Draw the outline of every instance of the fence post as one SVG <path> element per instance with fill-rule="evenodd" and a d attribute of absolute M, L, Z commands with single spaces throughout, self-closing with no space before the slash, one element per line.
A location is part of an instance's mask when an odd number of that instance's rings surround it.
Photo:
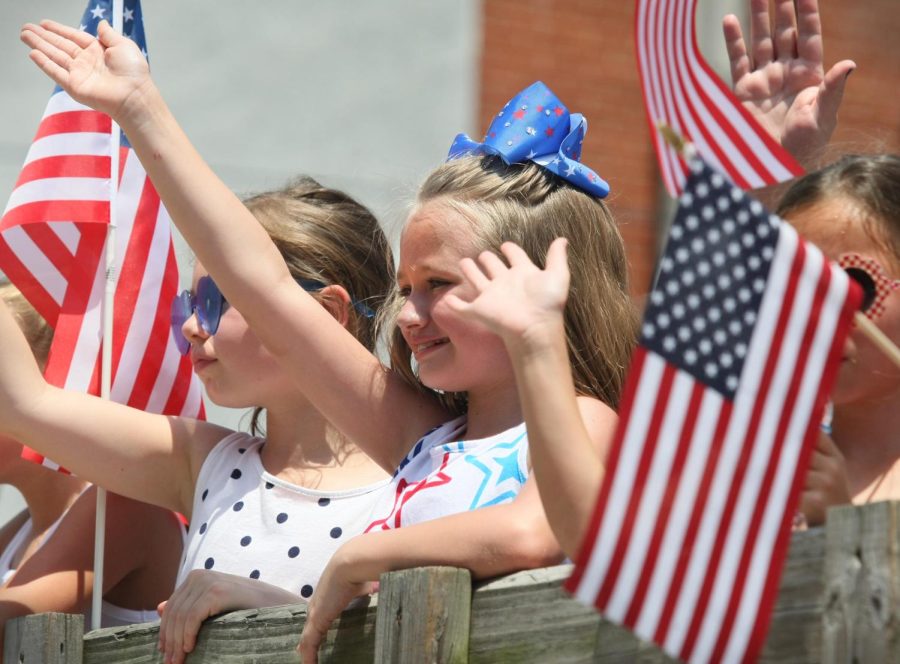
<path fill-rule="evenodd" d="M 423 567 L 388 573 L 381 575 L 376 617 L 375 664 L 411 664 L 425 662 L 466 664 L 468 658 L 472 588 L 469 570 L 446 567 Z"/>
<path fill-rule="evenodd" d="M 851 662 L 887 662 L 900 660 L 900 502 L 880 502 L 861 506 L 844 506 L 829 509 L 826 526 L 825 589 L 823 619 L 823 663 Z"/>
<path fill-rule="evenodd" d="M 3 660 L 4 664 L 82 664 L 83 652 L 84 617 L 80 615 L 57 613 L 42 613 L 9 620 L 5 627 Z"/>

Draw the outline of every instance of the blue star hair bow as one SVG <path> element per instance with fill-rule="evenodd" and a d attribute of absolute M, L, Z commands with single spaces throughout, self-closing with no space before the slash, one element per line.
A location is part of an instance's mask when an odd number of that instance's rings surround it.
<path fill-rule="evenodd" d="M 604 198 L 609 194 L 609 185 L 596 172 L 579 162 L 583 139 L 587 129 L 587 121 L 581 114 L 569 113 L 567 108 L 546 85 L 539 80 L 512 98 L 492 121 L 483 142 L 479 143 L 462 133 L 457 135 L 448 154 L 448 160 L 468 155 L 497 155 L 508 165 L 531 161 L 594 196 Z"/>

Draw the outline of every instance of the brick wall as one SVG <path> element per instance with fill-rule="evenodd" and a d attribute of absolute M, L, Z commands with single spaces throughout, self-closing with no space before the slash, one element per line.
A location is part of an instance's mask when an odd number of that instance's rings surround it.
<path fill-rule="evenodd" d="M 638 80 L 633 38 L 634 2 L 623 0 L 483 0 L 483 40 L 479 130 L 484 130 L 489 119 L 511 95 L 537 79 L 546 82 L 573 111 L 583 113 L 590 122 L 582 159 L 609 181 L 613 192 L 608 200 L 622 227 L 632 271 L 632 291 L 642 293 L 648 288 L 659 240 L 657 236 L 666 202 L 655 161 Z M 827 63 L 846 57 L 854 59 L 859 66 L 850 79 L 833 150 L 837 152 L 879 150 L 900 152 L 900 113 L 898 107 L 900 80 L 900 5 L 897 0 L 867 0 L 863 2 L 838 2 L 821 0 Z M 717 24 L 721 18 L 709 17 Z"/>

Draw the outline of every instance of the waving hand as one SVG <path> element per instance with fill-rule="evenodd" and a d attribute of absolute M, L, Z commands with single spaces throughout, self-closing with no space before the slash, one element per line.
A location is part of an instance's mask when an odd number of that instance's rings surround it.
<path fill-rule="evenodd" d="M 122 113 L 129 99 L 150 81 L 147 62 L 135 43 L 119 34 L 104 20 L 98 26 L 99 39 L 79 30 L 51 21 L 42 21 L 40 25 L 25 24 L 19 38 L 32 49 L 30 57 L 40 69 L 77 101 L 116 118 Z"/>
<path fill-rule="evenodd" d="M 794 0 L 775 0 L 774 30 L 770 21 L 768 0 L 751 0 L 751 9 L 749 50 L 737 17 L 730 15 L 723 20 L 723 31 L 730 61 L 733 86 L 736 96 L 773 137 L 802 162 L 809 162 L 827 144 L 834 129 L 847 77 L 857 65 L 851 60 L 840 61 L 826 72 L 824 68 L 824 53 L 818 0 L 797 0 L 795 12 Z"/>

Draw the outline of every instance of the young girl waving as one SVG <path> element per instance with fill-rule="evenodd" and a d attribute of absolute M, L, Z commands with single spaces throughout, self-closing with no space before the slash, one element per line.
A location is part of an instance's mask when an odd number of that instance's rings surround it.
<path fill-rule="evenodd" d="M 201 265 L 195 265 L 193 290 L 178 297 L 173 304 L 173 322 L 212 401 L 231 407 L 257 406 L 266 410 L 266 438 L 259 438 L 201 421 L 149 414 L 87 395 L 66 392 L 46 384 L 7 308 L 0 306 L 0 427 L 4 433 L 50 456 L 80 476 L 121 494 L 186 514 L 191 524 L 176 592 L 164 607 L 160 636 L 168 661 L 180 662 L 191 649 L 201 620 L 222 610 L 298 602 L 310 598 L 328 558 L 344 542 L 369 524 L 374 501 L 389 479 L 386 473 L 326 421 L 265 349 Z M 391 279 L 389 246 L 372 213 L 345 195 L 305 178 L 282 190 L 263 194 L 246 201 L 254 224 L 277 246 L 293 282 L 310 291 L 309 300 L 366 352 L 375 344 L 374 314 L 379 309 Z"/>

